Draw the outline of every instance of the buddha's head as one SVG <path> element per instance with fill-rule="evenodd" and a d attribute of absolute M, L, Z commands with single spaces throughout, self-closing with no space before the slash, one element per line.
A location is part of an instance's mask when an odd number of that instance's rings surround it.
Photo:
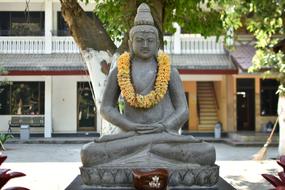
<path fill-rule="evenodd" d="M 130 51 L 133 56 L 136 56 L 142 59 L 148 59 L 152 57 L 157 55 L 159 44 L 158 30 L 154 27 L 154 23 L 153 18 L 150 12 L 150 9 L 147 4 L 143 3 L 138 7 L 134 23 L 134 25 L 131 29 L 129 35 L 129 45 Z"/>

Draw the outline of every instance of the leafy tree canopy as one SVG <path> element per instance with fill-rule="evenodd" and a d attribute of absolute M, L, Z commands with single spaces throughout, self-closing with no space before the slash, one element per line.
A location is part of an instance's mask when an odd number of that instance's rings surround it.
<path fill-rule="evenodd" d="M 284 38 L 285 26 L 285 0 L 219 0 L 217 1 L 210 1 L 217 4 L 221 9 L 221 19 L 226 30 L 232 28 L 236 30 L 241 27 L 244 27 L 250 32 L 254 35 L 257 41 L 256 46 L 257 51 L 253 59 L 253 65 L 249 71 L 252 72 L 258 71 L 262 69 L 268 69 L 267 73 L 276 74 L 281 83 L 279 90 L 280 93 L 284 94 L 285 90 L 284 86 L 285 82 L 285 65 L 284 61 L 285 59 L 284 52 L 273 47 Z M 279 34 L 279 38 L 274 37 Z M 284 48 L 284 42 L 283 45 Z"/>
<path fill-rule="evenodd" d="M 133 19 L 136 13 L 136 7 L 143 2 L 147 3 L 150 7 L 155 19 L 158 14 L 158 23 L 162 34 L 175 32 L 172 26 L 172 22 L 176 22 L 182 27 L 182 31 L 186 33 L 199 33 L 204 36 L 217 35 L 226 35 L 229 30 L 235 31 L 241 28 L 246 28 L 250 33 L 254 35 L 257 41 L 256 45 L 257 51 L 253 61 L 253 65 L 250 70 L 252 72 L 257 71 L 263 68 L 269 68 L 270 71 L 278 74 L 281 84 L 285 84 L 285 75 L 284 52 L 273 50 L 279 39 L 274 36 L 278 35 L 284 38 L 285 14 L 285 0 L 102 0 L 95 0 L 96 4 L 94 12 L 100 19 L 112 39 L 120 40 L 133 24 Z M 280 89 L 284 89 L 285 93 L 285 86 L 281 86 Z M 86 3 L 90 0 L 80 0 Z"/>
<path fill-rule="evenodd" d="M 171 33 L 176 32 L 172 26 L 172 22 L 177 22 L 182 28 L 183 32 L 188 33 L 199 33 L 205 36 L 214 35 L 219 35 L 223 33 L 223 29 L 222 22 L 220 18 L 220 11 L 213 9 L 205 4 L 204 0 L 159 0 L 103 0 L 95 0 L 96 4 L 94 12 L 100 19 L 110 35 L 114 39 L 119 39 L 123 37 L 125 32 L 133 25 L 133 19 L 135 15 L 136 11 L 136 7 L 143 2 L 147 3 L 150 7 L 153 15 L 158 14 L 157 2 L 160 2 L 160 7 L 158 8 L 162 10 L 162 18 L 161 23 L 163 27 L 163 33 Z M 81 0 L 88 4 L 89 0 Z M 135 6 L 129 5 L 131 4 Z"/>

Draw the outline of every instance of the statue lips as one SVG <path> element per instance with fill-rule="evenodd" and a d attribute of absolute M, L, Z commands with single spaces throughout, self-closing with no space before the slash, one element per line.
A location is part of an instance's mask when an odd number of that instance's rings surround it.
<path fill-rule="evenodd" d="M 148 49 L 142 49 L 141 52 L 145 54 L 150 52 L 150 50 Z"/>

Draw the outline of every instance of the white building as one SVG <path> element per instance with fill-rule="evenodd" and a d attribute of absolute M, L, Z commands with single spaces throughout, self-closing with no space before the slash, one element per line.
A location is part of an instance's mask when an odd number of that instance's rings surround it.
<path fill-rule="evenodd" d="M 10 118 L 19 116 L 28 117 L 44 116 L 44 127 L 32 129 L 32 132 L 40 132 L 46 137 L 50 137 L 55 134 L 66 133 L 77 133 L 86 131 L 90 132 L 95 131 L 100 132 L 100 118 L 96 111 L 91 92 L 88 72 L 80 56 L 79 51 L 72 38 L 68 35 L 68 31 L 60 12 L 60 4 L 58 0 L 30 0 L 28 8 L 25 0 L 0 0 L 0 65 L 9 72 L 5 75 L 0 76 L 1 81 L 7 81 L 6 85 L 0 87 L 0 131 L 4 132 L 8 130 Z M 215 123 L 219 120 L 225 124 L 232 122 L 227 117 L 227 107 L 232 98 L 227 98 L 222 94 L 226 92 L 227 86 L 231 88 L 232 80 L 227 82 L 231 75 L 237 73 L 237 69 L 230 60 L 223 47 L 222 42 L 216 43 L 215 37 L 205 39 L 196 35 L 183 35 L 178 31 L 175 35 L 166 37 L 165 51 L 171 54 L 171 59 L 181 74 L 189 104 L 192 120 L 191 118 L 184 128 L 199 131 L 212 131 Z M 197 109 L 197 87 L 204 82 L 210 82 L 211 87 L 217 94 L 214 104 L 219 104 L 213 119 L 209 123 L 199 123 L 199 109 Z M 83 5 L 85 11 L 91 16 L 94 4 Z M 11 129 L 16 132 L 19 128 Z"/>

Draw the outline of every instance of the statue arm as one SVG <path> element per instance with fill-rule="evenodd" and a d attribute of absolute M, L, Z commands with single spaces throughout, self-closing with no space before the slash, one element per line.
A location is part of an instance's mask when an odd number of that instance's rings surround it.
<path fill-rule="evenodd" d="M 104 119 L 105 119 L 114 125 L 115 125 L 124 131 L 131 131 L 135 130 L 136 126 L 136 123 L 130 121 L 123 115 L 121 115 L 117 107 L 118 98 L 120 94 L 120 89 L 118 85 L 117 78 L 117 68 L 114 68 L 109 75 L 103 96 L 101 107 L 100 109 L 100 113 Z"/>
<path fill-rule="evenodd" d="M 173 112 L 171 116 L 166 119 L 162 124 L 166 127 L 166 129 L 173 131 L 178 131 L 181 127 L 187 120 L 189 115 L 187 100 L 186 99 L 182 82 L 178 72 L 176 68 L 172 68 L 171 71 L 171 78 L 169 84 L 169 91 L 171 100 L 175 111 Z"/>

